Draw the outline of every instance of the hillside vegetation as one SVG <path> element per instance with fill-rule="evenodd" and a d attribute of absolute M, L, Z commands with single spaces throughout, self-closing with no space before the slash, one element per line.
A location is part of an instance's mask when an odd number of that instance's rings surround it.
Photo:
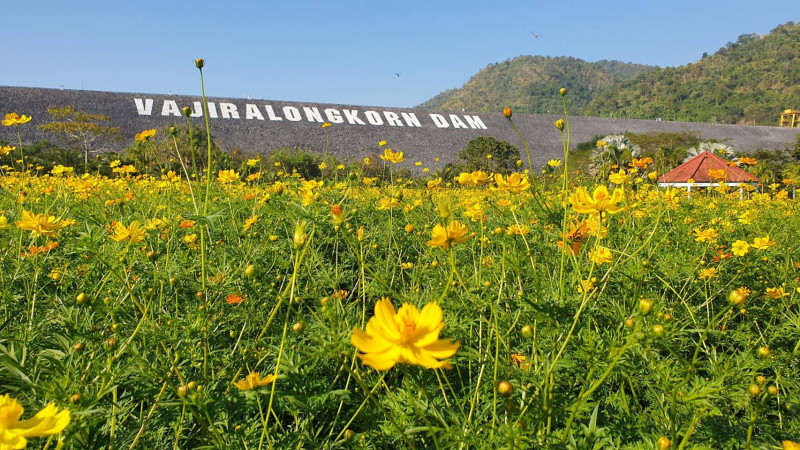
<path fill-rule="evenodd" d="M 556 113 L 562 109 L 561 99 L 553 94 L 563 87 L 569 88 L 568 108 L 573 111 L 580 111 L 586 108 L 595 95 L 644 72 L 655 69 L 653 67 L 612 61 L 587 62 L 576 58 L 566 57 L 521 56 L 501 63 L 491 64 L 476 74 L 462 88 L 446 90 L 418 107 L 424 109 L 483 111 L 500 111 L 504 107 L 511 106 L 515 111 L 529 113 Z"/>
<path fill-rule="evenodd" d="M 611 61 L 589 62 L 569 57 L 523 56 L 489 66 L 479 72 L 461 88 L 444 91 L 423 104 L 419 108 L 453 110 L 498 111 L 507 106 L 524 113 L 557 113 L 560 109 L 560 101 L 556 93 L 561 86 L 570 90 L 568 105 L 570 113 L 584 115 L 741 124 L 776 125 L 780 111 L 787 108 L 800 109 L 800 25 L 789 21 L 766 35 L 748 34 L 739 36 L 736 42 L 729 42 L 713 54 L 706 54 L 697 62 L 683 66 L 662 68 Z"/>
<path fill-rule="evenodd" d="M 775 28 L 769 35 L 760 36 L 753 34 L 741 35 L 735 43 L 729 43 L 712 55 L 705 56 L 696 63 L 674 68 L 666 68 L 643 73 L 619 86 L 595 95 L 584 114 L 598 116 L 626 116 L 634 118 L 663 118 L 668 120 L 770 125 L 776 125 L 780 111 L 786 108 L 800 108 L 800 24 L 790 23 Z"/>

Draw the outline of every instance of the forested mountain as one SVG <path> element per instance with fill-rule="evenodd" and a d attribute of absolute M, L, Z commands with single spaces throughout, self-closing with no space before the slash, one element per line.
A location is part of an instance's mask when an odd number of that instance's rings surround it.
<path fill-rule="evenodd" d="M 562 109 L 557 89 L 564 86 L 569 89 L 568 108 L 572 114 L 686 121 L 772 125 L 776 125 L 781 111 L 787 108 L 800 109 L 800 25 L 790 22 L 776 28 L 767 35 L 746 34 L 694 63 L 678 67 L 661 68 L 610 61 L 591 63 L 568 57 L 553 58 L 534 56 L 523 56 L 489 66 L 479 72 L 461 88 L 446 91 L 422 104 L 420 108 L 480 111 L 498 111 L 507 105 L 519 112 L 538 113 L 556 113 Z"/>
<path fill-rule="evenodd" d="M 641 74 L 630 80 L 595 96 L 583 114 L 598 116 L 610 115 L 637 118 L 662 118 L 670 120 L 685 121 L 777 125 L 780 111 L 787 108 L 800 109 L 800 24 L 790 23 L 775 28 L 769 35 L 760 36 L 755 34 L 740 35 L 736 43 L 731 42 L 712 55 L 706 55 L 695 63 L 675 68 L 666 68 Z"/>
<path fill-rule="evenodd" d="M 521 56 L 501 63 L 491 64 L 479 72 L 461 88 L 448 90 L 441 93 L 418 107 L 424 109 L 460 110 L 462 108 L 471 111 L 501 111 L 503 107 L 512 106 L 516 112 L 537 113 L 556 113 L 562 109 L 561 99 L 557 94 L 560 87 L 568 87 L 570 94 L 567 98 L 569 109 L 573 111 L 585 109 L 594 95 L 646 71 L 655 69 L 651 66 L 638 65 L 612 61 L 601 61 L 593 63 L 570 57 Z"/>

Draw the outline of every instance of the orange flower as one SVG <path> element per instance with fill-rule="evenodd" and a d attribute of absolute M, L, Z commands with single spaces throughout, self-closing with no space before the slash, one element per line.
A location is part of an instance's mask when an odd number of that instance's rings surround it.
<path fill-rule="evenodd" d="M 226 302 L 229 304 L 237 304 L 242 303 L 243 299 L 242 295 L 236 294 L 229 294 L 226 298 Z"/>

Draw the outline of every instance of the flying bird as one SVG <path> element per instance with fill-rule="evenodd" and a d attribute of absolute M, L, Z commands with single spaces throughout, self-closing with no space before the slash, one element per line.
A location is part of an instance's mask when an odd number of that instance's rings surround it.
<path fill-rule="evenodd" d="M 400 74 L 396 72 L 395 71 L 395 75 L 398 77 L 400 77 Z"/>
<path fill-rule="evenodd" d="M 536 34 L 532 32 L 533 37 L 536 38 L 538 38 L 542 35 Z"/>

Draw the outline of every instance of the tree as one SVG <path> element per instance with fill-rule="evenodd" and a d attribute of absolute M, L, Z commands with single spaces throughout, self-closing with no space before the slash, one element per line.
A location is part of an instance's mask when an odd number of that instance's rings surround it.
<path fill-rule="evenodd" d="M 490 173 L 499 173 L 506 174 L 511 172 L 520 158 L 519 150 L 508 142 L 499 140 L 488 136 L 480 136 L 470 141 L 465 149 L 460 151 L 459 156 L 470 170 L 483 170 Z"/>
<path fill-rule="evenodd" d="M 88 164 L 89 154 L 110 141 L 123 139 L 119 127 L 115 127 L 105 124 L 110 118 L 100 114 L 91 114 L 76 110 L 72 104 L 64 107 L 51 106 L 47 111 L 54 121 L 38 126 L 41 130 L 58 135 L 64 140 L 67 145 L 83 152 L 84 158 L 84 164 Z"/>

